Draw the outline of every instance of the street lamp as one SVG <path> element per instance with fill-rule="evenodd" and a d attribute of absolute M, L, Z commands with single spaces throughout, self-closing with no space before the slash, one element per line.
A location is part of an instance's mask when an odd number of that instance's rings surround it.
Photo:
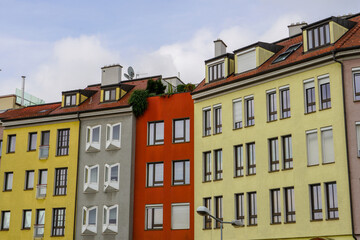
<path fill-rule="evenodd" d="M 221 240 L 223 239 L 223 224 L 230 224 L 235 227 L 237 227 L 244 226 L 244 225 L 241 220 L 232 220 L 231 222 L 227 222 L 215 217 L 216 216 L 211 215 L 211 213 L 209 209 L 204 206 L 199 206 L 197 209 L 197 213 L 202 216 L 208 216 L 214 219 L 215 221 L 220 222 Z"/>

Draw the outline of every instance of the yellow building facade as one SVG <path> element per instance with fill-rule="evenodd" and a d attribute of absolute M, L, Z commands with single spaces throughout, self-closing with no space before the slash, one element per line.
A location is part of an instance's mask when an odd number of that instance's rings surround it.
<path fill-rule="evenodd" d="M 53 239 L 56 235 L 56 239 L 73 239 L 77 170 L 78 155 L 79 121 L 66 116 L 64 117 L 51 117 L 23 120 L 7 121 L 3 123 L 5 127 L 0 176 L 0 182 L 3 187 L 0 204 L 1 216 L 1 224 L 0 239 Z"/>
<path fill-rule="evenodd" d="M 230 221 L 242 215 L 244 226 L 237 228 L 225 225 L 224 239 L 296 239 L 300 238 L 309 239 L 319 237 L 323 238 L 342 239 L 352 238 L 347 159 L 346 149 L 341 68 L 340 64 L 329 61 L 328 63 L 316 64 L 295 72 L 265 79 L 255 77 L 230 85 L 224 85 L 194 94 L 195 106 L 195 206 L 207 206 L 215 217 L 220 211 L 224 221 Z M 197 216 L 195 220 L 195 239 L 219 239 L 220 231 L 215 225 L 214 220 L 207 225 L 203 217 Z M 330 83 L 331 105 L 326 108 L 320 106 L 320 83 L 325 79 Z M 306 89 L 309 83 L 315 88 L 315 112 L 307 113 L 306 98 Z M 290 115 L 282 119 L 282 104 L 281 95 L 283 90 L 289 90 L 290 104 Z M 291 136 L 292 167 L 285 167 L 285 147 L 284 138 Z M 275 94 L 277 119 L 269 121 L 269 94 Z M 242 126 L 236 130 L 234 123 L 234 102 L 240 102 Z M 272 147 L 270 142 L 277 138 L 277 154 L 278 166 L 272 169 L 271 161 Z M 254 124 L 247 125 L 248 99 L 253 99 Z M 240 153 L 242 160 L 242 174 L 236 173 L 236 146 L 242 146 Z M 221 107 L 221 133 L 215 133 L 217 128 L 215 110 Z M 206 111 L 210 111 L 211 130 L 205 137 Z M 256 175 L 252 165 L 249 147 L 255 147 Z M 291 188 L 293 201 L 291 204 L 286 203 L 290 195 L 286 196 Z M 333 145 L 333 154 L 328 155 L 329 143 Z M 329 201 L 328 196 L 335 197 L 336 204 Z M 210 152 L 210 168 L 206 162 L 208 157 Z M 317 153 L 317 160 L 311 157 L 315 152 Z M 220 149 L 222 156 L 217 155 Z M 222 163 L 217 162 L 220 157 Z"/>

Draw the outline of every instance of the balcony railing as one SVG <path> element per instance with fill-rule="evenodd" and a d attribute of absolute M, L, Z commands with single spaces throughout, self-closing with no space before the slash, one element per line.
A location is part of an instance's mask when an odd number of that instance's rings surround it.
<path fill-rule="evenodd" d="M 47 159 L 49 155 L 49 146 L 40 146 L 39 149 L 39 159 Z"/>
<path fill-rule="evenodd" d="M 39 184 L 37 185 L 36 198 L 39 199 L 44 199 L 46 196 L 46 192 L 47 184 Z"/>
<path fill-rule="evenodd" d="M 44 224 L 35 224 L 34 227 L 34 238 L 42 238 L 44 235 Z"/>

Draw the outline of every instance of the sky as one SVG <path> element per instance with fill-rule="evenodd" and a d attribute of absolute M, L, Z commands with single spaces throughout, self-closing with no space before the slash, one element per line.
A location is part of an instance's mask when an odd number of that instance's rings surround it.
<path fill-rule="evenodd" d="M 162 74 L 163 77 L 179 76 L 186 83 L 199 83 L 205 76 L 204 60 L 214 57 L 214 40 L 220 38 L 227 44 L 227 53 L 259 41 L 272 42 L 288 37 L 288 24 L 305 21 L 311 23 L 328 17 L 360 12 L 360 0 L 305 0 L 301 1 L 283 0 L 153 0 L 104 0 L 100 1 L 90 0 L 64 0 L 60 1 L 48 0 L 0 0 L 0 95 L 14 94 L 16 88 L 21 88 L 21 76 L 26 76 L 25 91 L 48 102 L 56 102 L 61 100 L 61 92 L 84 88 L 88 85 L 101 82 L 101 67 L 114 64 L 123 65 L 123 73 L 127 72 L 128 67 L 132 66 L 139 78 Z"/>

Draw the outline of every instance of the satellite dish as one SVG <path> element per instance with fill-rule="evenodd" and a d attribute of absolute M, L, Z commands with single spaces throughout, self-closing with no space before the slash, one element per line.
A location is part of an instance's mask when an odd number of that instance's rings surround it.
<path fill-rule="evenodd" d="M 128 68 L 128 74 L 124 73 L 124 75 L 128 80 L 132 80 L 133 79 L 135 75 L 134 70 L 130 65 Z"/>
<path fill-rule="evenodd" d="M 131 80 L 130 76 L 128 74 L 124 73 L 124 76 L 129 80 Z"/>

